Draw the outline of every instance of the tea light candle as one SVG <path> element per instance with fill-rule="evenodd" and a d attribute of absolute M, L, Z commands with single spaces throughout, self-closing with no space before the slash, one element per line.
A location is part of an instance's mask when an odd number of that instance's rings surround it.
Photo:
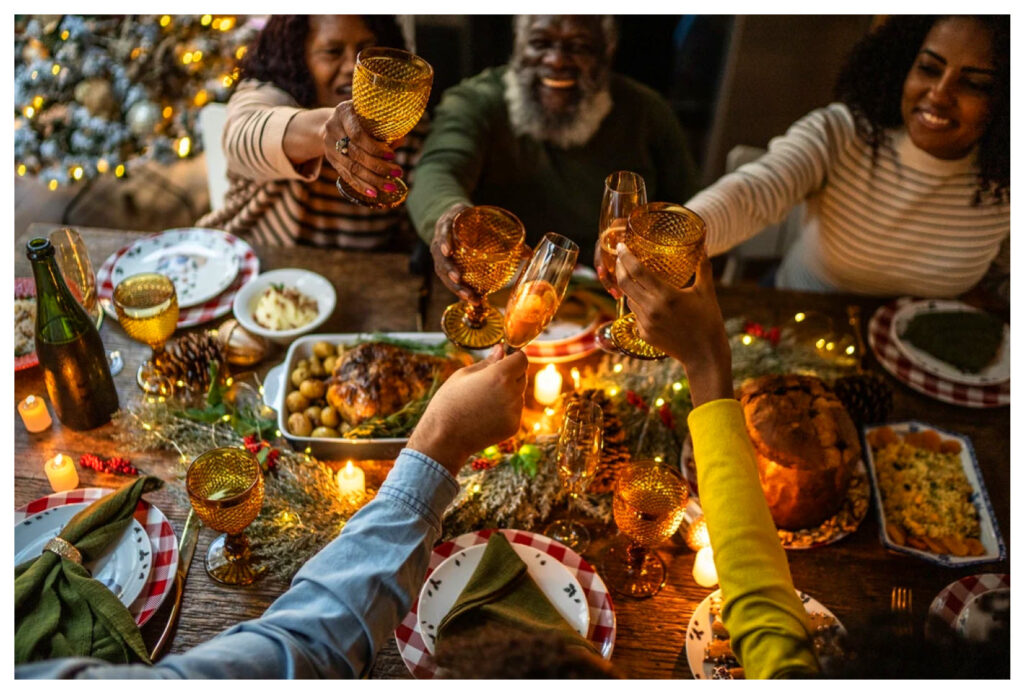
<path fill-rule="evenodd" d="M 18 411 L 27 430 L 31 433 L 37 433 L 45 430 L 51 426 L 52 421 L 45 402 L 42 398 L 34 395 L 30 395 L 18 404 Z"/>
<path fill-rule="evenodd" d="M 72 458 L 64 454 L 58 454 L 45 462 L 44 469 L 50 484 L 54 492 L 59 492 L 71 490 L 78 486 L 79 480 L 75 464 Z"/>
<path fill-rule="evenodd" d="M 535 378 L 534 397 L 538 404 L 545 406 L 550 405 L 556 402 L 561 394 L 562 384 L 562 377 L 556 368 L 554 364 L 548 364 L 545 368 L 538 372 Z"/>
<path fill-rule="evenodd" d="M 365 492 L 365 473 L 361 468 L 354 466 L 350 459 L 346 464 L 338 473 L 337 478 L 337 482 L 339 489 L 343 496 L 350 497 L 354 500 L 360 500 Z"/>
<path fill-rule="evenodd" d="M 699 550 L 696 555 L 694 564 L 693 573 L 694 580 L 700 585 L 706 587 L 710 587 L 718 584 L 718 577 L 713 557 L 713 552 L 712 547 L 708 546 Z"/>

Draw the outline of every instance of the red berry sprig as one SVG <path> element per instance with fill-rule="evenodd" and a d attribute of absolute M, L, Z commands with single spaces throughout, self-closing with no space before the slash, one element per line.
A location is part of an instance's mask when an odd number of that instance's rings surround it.
<path fill-rule="evenodd" d="M 489 469 L 495 467 L 501 459 L 493 460 L 483 457 L 476 457 L 471 460 L 471 466 L 473 470 L 480 471 Z"/>
<path fill-rule="evenodd" d="M 132 464 L 129 459 L 118 456 L 113 456 L 109 458 L 103 458 L 94 454 L 83 454 L 79 459 L 79 465 L 102 473 L 137 476 L 140 472 Z"/>
<path fill-rule="evenodd" d="M 274 469 L 281 452 L 278 449 L 271 447 L 270 443 L 265 440 L 257 438 L 256 434 L 251 434 L 243 438 L 243 444 L 247 451 L 256 456 L 265 473 Z"/>

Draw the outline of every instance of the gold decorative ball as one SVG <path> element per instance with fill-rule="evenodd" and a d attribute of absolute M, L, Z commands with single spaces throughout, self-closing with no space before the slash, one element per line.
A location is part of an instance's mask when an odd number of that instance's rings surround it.
<path fill-rule="evenodd" d="M 253 365 L 265 358 L 269 350 L 267 341 L 260 336 L 254 335 L 245 330 L 236 319 L 232 318 L 227 320 L 219 326 L 217 336 L 218 340 L 222 346 L 226 358 L 230 364 L 245 367 Z"/>
<path fill-rule="evenodd" d="M 103 78 L 90 78 L 79 83 L 74 90 L 74 99 L 84 106 L 91 116 L 111 119 L 118 116 L 118 107 L 111 83 Z"/>

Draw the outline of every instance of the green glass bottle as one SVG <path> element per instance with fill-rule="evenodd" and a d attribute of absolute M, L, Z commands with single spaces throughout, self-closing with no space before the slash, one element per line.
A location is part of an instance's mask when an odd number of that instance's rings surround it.
<path fill-rule="evenodd" d="M 32 263 L 36 289 L 35 345 L 50 400 L 61 422 L 73 430 L 89 430 L 107 423 L 118 408 L 118 398 L 106 357 L 105 349 L 95 324 L 70 292 L 57 266 L 54 249 L 47 238 L 34 238 L 27 243 L 27 255 Z"/>

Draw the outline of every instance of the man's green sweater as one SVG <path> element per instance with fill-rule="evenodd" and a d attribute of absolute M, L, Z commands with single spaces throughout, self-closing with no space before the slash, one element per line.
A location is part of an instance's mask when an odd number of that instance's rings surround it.
<path fill-rule="evenodd" d="M 531 247 L 549 230 L 565 235 L 580 244 L 580 262 L 592 263 L 605 177 L 617 170 L 631 170 L 645 177 L 649 201 L 685 202 L 696 191 L 696 172 L 682 129 L 666 101 L 652 90 L 626 77 L 612 74 L 609 87 L 614 106 L 587 145 L 566 149 L 513 133 L 504 96 L 504 67 L 489 69 L 447 90 L 436 110 L 431 132 L 425 143 L 407 205 L 419 235 L 429 244 L 439 217 L 455 202 L 495 205 L 508 209 L 523 221 Z"/>

